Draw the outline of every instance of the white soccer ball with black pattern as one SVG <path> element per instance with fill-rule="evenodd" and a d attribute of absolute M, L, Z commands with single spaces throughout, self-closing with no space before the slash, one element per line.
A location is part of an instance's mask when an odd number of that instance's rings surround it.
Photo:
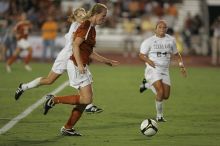
<path fill-rule="evenodd" d="M 152 119 L 145 119 L 141 124 L 140 129 L 142 134 L 146 136 L 150 137 L 156 134 L 158 130 L 158 126 L 156 121 Z"/>

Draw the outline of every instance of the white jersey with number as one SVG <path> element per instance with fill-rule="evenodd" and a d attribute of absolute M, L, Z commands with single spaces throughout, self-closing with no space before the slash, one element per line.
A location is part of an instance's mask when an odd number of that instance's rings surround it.
<path fill-rule="evenodd" d="M 160 38 L 155 35 L 143 41 L 142 45 L 141 43 L 140 52 L 141 54 L 145 54 L 149 59 L 153 61 L 156 66 L 156 67 L 161 68 L 168 68 L 170 63 L 171 54 L 175 54 L 178 52 L 177 49 L 175 39 L 171 36 L 167 34 L 164 36 L 166 37 Z"/>
<path fill-rule="evenodd" d="M 141 54 L 145 54 L 148 58 L 154 62 L 155 66 L 155 68 L 151 66 L 146 63 L 145 76 L 146 79 L 149 83 L 151 85 L 155 82 L 159 80 L 162 80 L 162 82 L 168 85 L 171 85 L 169 73 L 169 67 L 171 56 L 172 54 L 176 54 L 178 52 L 176 46 L 175 39 L 171 36 L 167 34 L 164 36 L 166 37 L 160 38 L 155 35 L 143 41 L 143 42 L 141 45 L 140 52 Z"/>
<path fill-rule="evenodd" d="M 67 68 L 67 63 L 69 59 L 72 54 L 73 45 L 72 47 L 73 39 L 73 34 L 77 29 L 79 27 L 80 23 L 76 22 L 75 22 L 73 23 L 72 23 L 68 32 L 68 33 L 65 34 L 65 45 L 63 49 L 61 50 L 56 59 L 53 65 L 52 70 L 54 72 L 58 74 L 62 74 Z"/>

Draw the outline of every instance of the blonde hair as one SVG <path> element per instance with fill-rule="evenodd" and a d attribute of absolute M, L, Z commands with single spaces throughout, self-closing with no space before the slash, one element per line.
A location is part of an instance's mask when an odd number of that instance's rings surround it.
<path fill-rule="evenodd" d="M 165 20 L 161 19 L 162 20 L 158 20 L 156 24 L 155 29 L 157 29 L 157 26 L 162 23 L 166 25 L 167 27 L 167 22 Z"/>
<path fill-rule="evenodd" d="M 83 8 L 77 8 L 77 9 L 73 11 L 73 13 L 69 16 L 67 20 L 68 22 L 72 22 L 76 21 L 77 17 L 79 20 L 79 18 L 82 19 L 85 17 L 80 18 L 80 16 L 78 16 L 79 11 L 80 12 L 84 12 L 86 15 L 86 10 Z"/>
<path fill-rule="evenodd" d="M 103 4 L 99 3 L 96 3 L 89 11 L 85 17 L 85 19 L 87 19 L 97 14 L 99 14 L 103 12 L 103 10 L 107 10 L 107 6 Z"/>

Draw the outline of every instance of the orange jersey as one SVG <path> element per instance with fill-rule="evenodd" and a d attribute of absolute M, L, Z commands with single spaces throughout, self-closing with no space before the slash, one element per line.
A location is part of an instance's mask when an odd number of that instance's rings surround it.
<path fill-rule="evenodd" d="M 93 51 L 93 47 L 95 46 L 96 40 L 96 31 L 94 26 L 91 26 L 91 25 L 90 21 L 86 20 L 88 21 L 83 22 L 78 28 L 74 34 L 74 41 L 76 37 L 79 37 L 85 39 L 81 44 L 79 47 L 80 47 L 80 55 L 83 65 L 89 64 L 90 60 L 89 56 L 91 55 Z M 77 65 L 74 55 L 72 55 L 71 58 L 73 61 L 75 65 Z"/>
<path fill-rule="evenodd" d="M 21 21 L 19 22 L 18 22 L 15 28 L 16 36 L 17 40 L 23 39 L 21 38 L 27 39 L 31 25 L 29 21 Z"/>

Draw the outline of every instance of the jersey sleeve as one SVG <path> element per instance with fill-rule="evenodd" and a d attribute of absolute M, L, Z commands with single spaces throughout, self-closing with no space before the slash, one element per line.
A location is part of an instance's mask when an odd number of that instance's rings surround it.
<path fill-rule="evenodd" d="M 140 49 L 140 53 L 143 54 L 147 54 L 149 52 L 150 48 L 150 44 L 149 39 L 147 39 L 141 43 Z"/>
<path fill-rule="evenodd" d="M 85 38 L 89 29 L 90 25 L 90 22 L 88 21 L 83 22 L 80 26 L 79 26 L 74 35 L 74 38 L 78 37 L 83 38 Z"/>

